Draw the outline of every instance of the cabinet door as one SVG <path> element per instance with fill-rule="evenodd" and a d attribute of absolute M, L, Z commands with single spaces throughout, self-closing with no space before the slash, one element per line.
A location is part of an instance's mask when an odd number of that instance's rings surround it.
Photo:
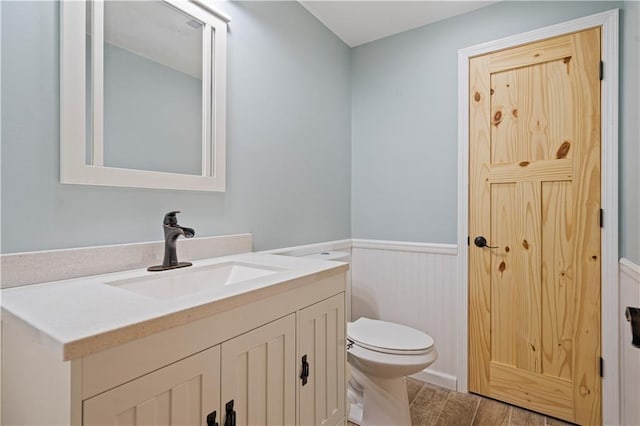
<path fill-rule="evenodd" d="M 344 422 L 345 410 L 345 364 L 346 360 L 345 339 L 344 292 L 298 312 L 298 361 L 301 372 L 301 358 L 306 355 L 306 359 L 309 365 L 309 376 L 305 385 L 302 380 L 298 380 L 299 402 L 299 425 L 332 425 Z"/>
<path fill-rule="evenodd" d="M 177 425 L 184 426 L 188 425 L 199 426 L 206 424 L 206 416 L 215 410 L 219 420 L 220 386 L 219 376 L 220 358 L 220 347 L 217 346 L 172 364 L 89 399 L 83 402 L 83 425 Z"/>
<path fill-rule="evenodd" d="M 296 381 L 295 344 L 295 313 L 230 340 L 222 344 L 222 399 L 223 407 L 232 400 L 237 425 L 292 425 L 295 421 L 295 385 Z M 222 420 L 226 419 L 226 413 Z"/>

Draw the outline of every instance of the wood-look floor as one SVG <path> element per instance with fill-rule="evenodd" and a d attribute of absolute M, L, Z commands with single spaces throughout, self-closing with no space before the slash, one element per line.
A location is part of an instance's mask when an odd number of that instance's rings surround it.
<path fill-rule="evenodd" d="M 409 378 L 407 382 L 407 389 L 413 425 L 462 426 L 469 426 L 473 425 L 488 426 L 568 426 L 568 423 L 490 399 L 484 398 L 477 395 L 460 393 L 436 386 L 428 384 Z"/>

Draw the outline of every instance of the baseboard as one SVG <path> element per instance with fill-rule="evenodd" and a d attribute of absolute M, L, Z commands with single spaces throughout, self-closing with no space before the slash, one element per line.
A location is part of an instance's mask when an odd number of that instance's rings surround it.
<path fill-rule="evenodd" d="M 425 369 L 410 376 L 410 377 L 424 382 L 442 387 L 453 391 L 457 391 L 457 378 L 454 376 L 445 373 L 430 369 Z"/>

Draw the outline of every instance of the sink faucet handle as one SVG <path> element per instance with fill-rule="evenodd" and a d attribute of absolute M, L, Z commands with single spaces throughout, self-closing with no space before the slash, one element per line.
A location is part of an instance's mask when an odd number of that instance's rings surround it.
<path fill-rule="evenodd" d="M 168 226 L 177 226 L 177 221 L 176 214 L 181 212 L 179 211 L 172 211 L 164 215 L 163 225 Z"/>
<path fill-rule="evenodd" d="M 169 269 L 173 269 L 193 265 L 189 262 L 178 262 L 176 251 L 176 242 L 179 237 L 191 238 L 195 236 L 195 231 L 191 228 L 182 227 L 178 225 L 176 215 L 179 211 L 172 211 L 165 214 L 163 222 L 164 240 L 164 257 L 162 265 L 156 265 L 148 268 L 149 271 L 163 271 Z"/>

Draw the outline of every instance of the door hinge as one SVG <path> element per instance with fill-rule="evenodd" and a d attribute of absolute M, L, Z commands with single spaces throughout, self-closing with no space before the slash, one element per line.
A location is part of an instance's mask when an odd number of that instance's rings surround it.
<path fill-rule="evenodd" d="M 600 357 L 599 360 L 599 365 L 600 377 L 603 378 L 604 376 L 604 361 L 602 357 Z"/>
<path fill-rule="evenodd" d="M 604 224 L 604 213 L 602 207 L 599 212 L 599 217 L 600 227 L 603 228 Z"/>
<path fill-rule="evenodd" d="M 600 61 L 599 68 L 599 79 L 602 81 L 604 77 L 604 63 L 601 59 Z"/>

